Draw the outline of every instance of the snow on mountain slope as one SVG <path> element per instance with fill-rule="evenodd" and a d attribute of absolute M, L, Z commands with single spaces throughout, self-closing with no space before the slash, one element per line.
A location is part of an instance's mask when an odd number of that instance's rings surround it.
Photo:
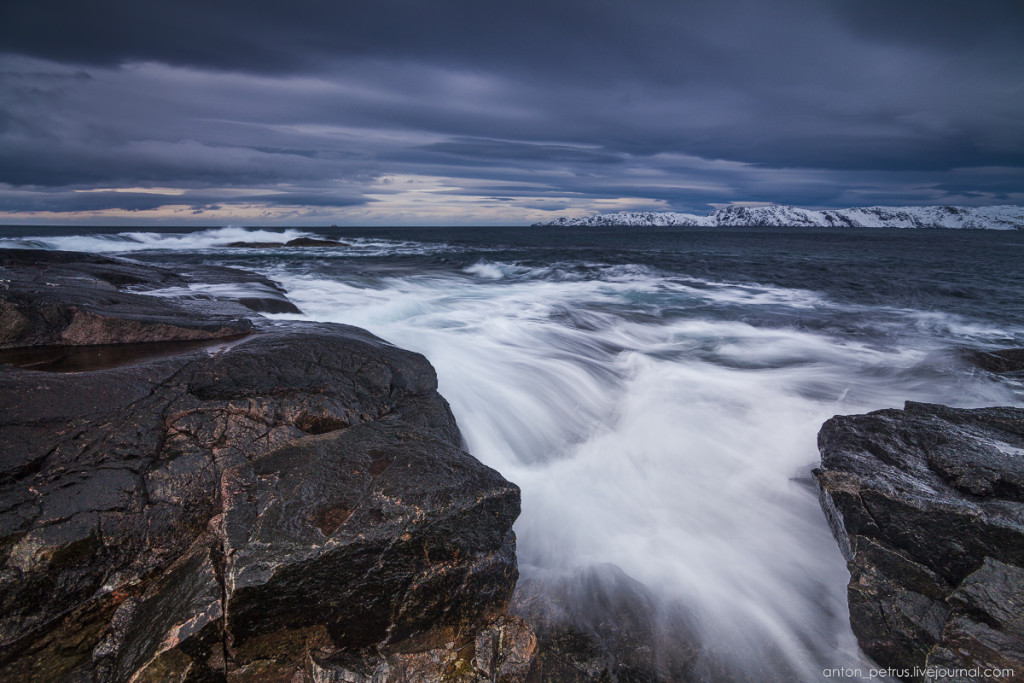
<path fill-rule="evenodd" d="M 583 218 L 561 218 L 551 222 L 536 224 L 546 226 L 663 226 L 716 227 L 720 226 L 835 227 L 950 228 L 1024 230 L 1024 207 L 1011 205 L 983 207 L 932 206 L 906 207 L 866 207 L 842 209 L 813 210 L 790 206 L 771 205 L 756 207 L 734 206 L 716 210 L 705 216 L 674 212 L 626 212 L 599 214 Z"/>
<path fill-rule="evenodd" d="M 690 214 L 675 212 L 620 212 L 600 214 L 584 218 L 561 218 L 549 223 L 540 223 L 536 225 L 565 226 L 706 226 L 713 227 L 718 224 L 710 216 L 698 216 Z"/>

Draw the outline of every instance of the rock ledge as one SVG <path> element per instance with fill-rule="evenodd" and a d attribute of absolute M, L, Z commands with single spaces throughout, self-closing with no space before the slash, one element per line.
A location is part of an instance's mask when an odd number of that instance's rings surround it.
<path fill-rule="evenodd" d="M 823 465 L 815 473 L 820 485 L 821 503 L 851 572 L 848 596 L 853 629 L 864 651 L 884 667 L 908 671 L 907 680 L 924 680 L 913 669 L 1012 669 L 1018 677 L 1024 675 L 1024 410 L 1013 408 L 956 409 L 943 406 L 908 402 L 903 410 L 883 410 L 864 415 L 835 417 L 825 423 L 818 436 Z"/>

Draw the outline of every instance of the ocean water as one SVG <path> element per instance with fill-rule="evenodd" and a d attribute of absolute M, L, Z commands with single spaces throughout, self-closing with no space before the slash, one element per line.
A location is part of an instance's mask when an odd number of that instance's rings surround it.
<path fill-rule="evenodd" d="M 966 407 L 1024 404 L 1024 382 L 971 368 L 958 350 L 1024 346 L 1024 232 L 934 230 L 478 228 L 140 230 L 3 228 L 0 246 L 70 249 L 121 255 L 164 265 L 191 263 L 228 265 L 260 272 L 281 283 L 304 314 L 269 317 L 351 323 L 426 356 L 437 369 L 441 391 L 451 404 L 471 453 L 522 487 L 524 511 L 516 526 L 522 577 L 547 582 L 593 564 L 614 563 L 665 602 L 682 605 L 692 617 L 696 638 L 723 660 L 715 664 L 738 680 L 821 680 L 823 668 L 868 665 L 859 654 L 847 621 L 845 565 L 818 505 L 810 470 L 817 464 L 816 433 L 826 418 L 923 401 Z M 225 248 L 229 242 L 280 243 L 304 234 L 344 240 L 339 248 Z"/>

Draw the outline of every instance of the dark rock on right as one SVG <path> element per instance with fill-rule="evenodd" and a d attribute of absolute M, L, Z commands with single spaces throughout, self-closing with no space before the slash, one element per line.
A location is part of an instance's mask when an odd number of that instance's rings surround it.
<path fill-rule="evenodd" d="M 818 439 L 823 465 L 816 471 L 822 506 L 852 574 L 848 589 L 851 625 L 863 650 L 882 667 L 897 669 L 899 679 L 919 681 L 968 681 L 988 679 L 985 669 L 1003 669 L 1003 677 L 1024 676 L 1024 408 L 957 409 L 938 405 L 908 402 L 903 410 L 883 410 L 863 415 L 833 417 L 822 426 Z"/>

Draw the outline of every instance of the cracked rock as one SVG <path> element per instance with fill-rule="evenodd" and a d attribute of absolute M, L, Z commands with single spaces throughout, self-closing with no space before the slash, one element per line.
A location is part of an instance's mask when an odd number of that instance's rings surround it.
<path fill-rule="evenodd" d="M 882 410 L 864 415 L 835 417 L 825 423 L 818 436 L 823 465 L 816 471 L 823 508 L 852 573 L 848 589 L 851 624 L 863 650 L 883 667 L 909 670 L 908 680 L 924 680 L 912 673 L 929 667 L 946 669 L 1004 668 L 1024 676 L 1024 410 L 1015 408 L 954 409 L 943 406 L 908 402 L 904 410 Z"/>
<path fill-rule="evenodd" d="M 2 294 L 29 323 L 5 342 L 49 344 L 65 333 L 67 318 L 45 312 L 54 301 L 64 306 L 77 295 L 65 288 L 86 282 L 91 314 L 114 321 L 101 329 L 114 330 L 125 320 L 168 341 L 180 330 L 248 329 L 248 336 L 215 346 L 168 346 L 162 354 L 124 356 L 114 364 L 55 373 L 0 364 L 0 621 L 0 679 L 14 681 L 186 681 L 343 680 L 341 671 L 374 671 L 383 665 L 433 680 L 460 667 L 479 679 L 468 654 L 481 633 L 503 618 L 518 575 L 512 526 L 519 512 L 519 489 L 463 450 L 461 436 L 428 361 L 351 326 L 296 323 L 281 326 L 239 317 L 236 303 L 208 301 L 202 315 L 189 302 L 188 315 L 123 288 L 180 284 L 196 274 L 145 273 L 137 266 L 102 257 L 45 254 L 32 266 L 31 255 L 19 254 L 0 262 L 21 273 Z M 39 279 L 57 282 L 49 299 L 36 296 Z M 132 296 L 158 303 L 151 310 Z M 164 316 L 154 327 L 152 310 Z"/>

